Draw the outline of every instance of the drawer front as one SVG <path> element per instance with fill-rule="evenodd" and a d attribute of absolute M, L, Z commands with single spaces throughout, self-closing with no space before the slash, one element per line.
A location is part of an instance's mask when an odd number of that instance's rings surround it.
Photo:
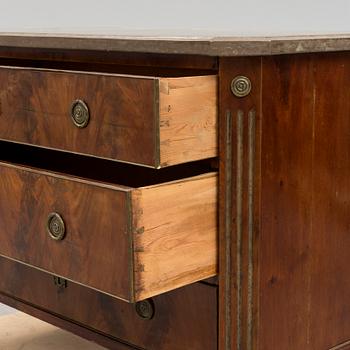
<path fill-rule="evenodd" d="M 154 315 L 151 320 L 143 319 L 138 315 L 133 304 L 129 304 L 79 285 L 68 282 L 64 287 L 59 287 L 54 284 L 53 276 L 9 260 L 0 257 L 0 291 L 35 306 L 120 340 L 147 350 L 181 350 L 185 349 L 198 350 L 217 350 L 217 288 L 200 283 L 194 284 L 160 296 L 153 298 Z"/>
<path fill-rule="evenodd" d="M 45 172 L 29 168 L 0 163 L 0 255 L 13 259 L 88 286 L 128 301 L 141 300 L 215 275 L 217 267 L 217 225 L 216 221 L 217 189 L 217 175 L 213 173 L 164 184 L 136 189 L 101 183 Z M 63 232 L 63 237 L 54 236 Z"/>
<path fill-rule="evenodd" d="M 217 156 L 217 76 L 170 78 L 139 77 L 91 73 L 56 71 L 33 69 L 0 67 L 0 139 L 57 149 L 154 167 L 160 167 Z M 77 121 L 82 126 L 87 122 L 85 127 L 75 126 Z M 74 104 L 78 100 L 84 104 Z M 89 111 L 84 115 L 84 107 Z"/>

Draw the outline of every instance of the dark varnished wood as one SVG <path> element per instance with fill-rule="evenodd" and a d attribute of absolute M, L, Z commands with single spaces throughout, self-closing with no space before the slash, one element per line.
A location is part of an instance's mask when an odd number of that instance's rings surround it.
<path fill-rule="evenodd" d="M 313 75 L 313 56 L 290 56 L 286 57 L 265 58 L 263 62 L 263 78 L 262 107 L 263 105 L 261 167 L 262 171 L 261 188 L 261 226 L 259 254 L 260 289 L 259 332 L 259 349 L 264 350 L 281 347 L 286 350 L 299 349 L 321 349 L 313 345 L 308 338 L 311 326 L 308 319 L 310 308 L 310 281 L 312 272 L 309 267 L 310 253 L 310 240 L 312 216 L 312 174 L 314 86 Z"/>
<path fill-rule="evenodd" d="M 220 62 L 220 200 L 219 208 L 220 214 L 220 264 L 219 287 L 220 291 L 219 306 L 219 350 L 248 349 L 257 349 L 256 337 L 257 327 L 258 297 L 259 291 L 257 273 L 257 242 L 259 234 L 259 226 L 260 190 L 259 186 L 260 176 L 260 127 L 261 113 L 260 109 L 261 63 L 261 58 L 239 58 L 235 59 L 223 58 Z M 242 98 L 238 98 L 233 95 L 230 88 L 232 79 L 240 75 L 246 76 L 251 80 L 252 90 L 249 96 Z"/>
<path fill-rule="evenodd" d="M 155 148 L 156 138 L 155 83 L 153 78 L 133 78 L 94 74 L 7 68 L 3 67 L 0 71 L 0 138 L 13 141 L 97 156 L 153 166 L 156 161 Z M 70 108 L 75 99 L 82 99 L 88 104 L 91 115 L 88 127 L 80 129 L 73 125 L 70 115 Z"/>
<path fill-rule="evenodd" d="M 350 82 L 350 55 L 339 54 L 294 56 L 264 59 L 263 74 L 263 93 L 262 182 L 262 206 L 260 252 L 260 294 L 259 341 L 261 349 L 269 349 L 272 343 L 276 348 L 284 345 L 284 349 L 329 349 L 350 339 L 350 296 L 349 271 L 347 261 L 350 247 L 349 234 L 349 185 L 348 176 L 350 169 L 349 144 Z"/>
<path fill-rule="evenodd" d="M 127 188 L 108 188 L 86 181 L 54 176 L 43 172 L 2 164 L 0 168 L 0 191 L 2 200 L 0 202 L 0 229 L 1 239 L 0 254 L 12 258 L 114 295 L 126 300 L 130 300 L 131 294 L 130 248 L 127 198 L 128 194 Z M 46 231 L 47 216 L 52 212 L 61 214 L 65 222 L 67 233 L 63 241 L 54 241 Z"/>
<path fill-rule="evenodd" d="M 310 209 L 312 217 L 310 239 L 310 311 L 309 321 L 310 327 L 309 341 L 316 349 L 327 348 L 350 341 L 350 280 L 349 276 L 350 228 L 350 89 L 350 53 L 326 55 L 314 58 L 315 93 L 313 139 L 312 205 Z M 340 350 L 350 349 L 349 344 Z"/>
<path fill-rule="evenodd" d="M 261 68 L 258 59 L 224 59 L 220 60 L 221 114 L 220 131 L 221 153 L 220 254 L 220 349 L 266 350 L 271 349 L 295 350 L 346 349 L 350 340 L 349 316 L 350 287 L 349 283 L 348 254 L 350 248 L 349 233 L 350 222 L 348 212 L 350 157 L 349 119 L 350 111 L 350 55 L 346 53 L 336 54 L 277 56 L 263 58 Z M 249 206 L 248 186 L 249 182 L 249 137 L 246 130 L 247 114 L 252 108 L 257 110 L 257 122 L 255 132 L 255 146 L 253 208 Z M 246 282 L 249 277 L 247 250 L 249 232 L 246 228 L 250 210 L 253 215 L 253 264 L 252 327 L 246 321 L 249 314 Z M 254 88 L 249 96 L 238 100 L 234 98 L 229 89 L 230 79 L 236 75 L 245 75 L 251 78 Z M 244 114 L 241 152 L 237 142 L 239 127 L 234 118 L 240 109 Z M 238 179 L 242 175 L 242 214 L 237 209 Z M 241 250 L 237 250 L 237 238 L 240 219 L 242 223 Z M 232 126 L 226 126 L 227 111 L 233 111 Z M 228 157 L 230 152 L 232 157 L 232 173 L 226 171 L 231 162 Z M 243 153 L 242 171 L 238 161 L 239 153 Z M 227 143 L 228 130 L 232 130 L 231 143 Z M 242 304 L 238 304 L 237 297 L 240 292 Z M 249 331 L 253 339 L 248 343 Z M 231 174 L 231 187 L 227 186 Z M 233 196 L 227 201 L 229 193 Z"/>
<path fill-rule="evenodd" d="M 215 350 L 217 346 L 217 329 L 216 325 L 217 311 L 217 288 L 200 283 L 194 284 L 160 296 L 153 299 L 155 307 L 155 314 L 153 320 L 145 320 L 140 318 L 135 311 L 134 305 L 123 302 L 81 286 L 68 282 L 67 288 L 61 289 L 54 285 L 52 276 L 0 257 L 0 292 L 13 297 L 63 319 L 80 325 L 115 339 L 120 339 L 125 343 L 132 344 L 143 349 L 152 350 L 181 350 L 185 349 L 198 350 Z"/>
<path fill-rule="evenodd" d="M 134 76 L 101 73 L 8 67 L 0 67 L 0 139 L 115 160 L 158 168 L 217 156 L 217 80 L 215 75 L 174 77 Z M 83 128 L 77 127 L 72 119 L 72 105 L 76 106 L 76 100 L 82 101 L 90 113 L 90 118 Z"/>

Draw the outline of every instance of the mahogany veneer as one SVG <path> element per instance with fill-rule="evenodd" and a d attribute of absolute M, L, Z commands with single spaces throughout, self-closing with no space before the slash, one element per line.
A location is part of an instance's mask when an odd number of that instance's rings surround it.
<path fill-rule="evenodd" d="M 196 281 L 214 276 L 217 271 L 217 222 L 216 217 L 217 195 L 217 177 L 215 172 L 172 182 L 135 189 L 129 187 L 76 178 L 6 163 L 0 163 L 0 197 L 5 199 L 0 201 L 1 224 L 0 229 L 1 238 L 0 255 L 5 256 L 88 286 L 127 301 L 132 302 L 148 298 Z M 58 213 L 64 221 L 66 232 L 63 240 L 57 242 L 47 233 L 47 222 L 50 213 Z"/>
<path fill-rule="evenodd" d="M 127 162 L 149 166 L 157 168 L 217 156 L 217 79 L 216 75 L 208 76 L 165 78 L 120 75 L 101 73 L 5 67 L 0 67 L 0 139 L 7 140 Z M 89 125 L 82 129 L 75 127 L 70 116 L 72 103 L 79 98 L 88 105 L 90 115 Z"/>
<path fill-rule="evenodd" d="M 130 304 L 70 282 L 64 287 L 56 286 L 52 275 L 31 268 L 4 258 L 0 258 L 0 290 L 1 288 L 0 299 L 6 301 L 8 297 L 14 297 L 16 300 L 14 305 L 43 319 L 42 313 L 35 314 L 35 309 L 48 312 L 51 317 L 61 317 L 68 325 L 69 321 L 109 337 L 140 348 L 154 350 L 160 349 L 177 350 L 189 349 L 196 350 L 211 350 L 216 347 L 217 337 L 217 288 L 203 283 L 197 283 L 160 296 L 153 299 L 154 309 L 154 317 L 150 320 L 143 319 L 137 315 L 134 304 Z M 64 327 L 64 322 L 59 325 Z M 103 341 L 102 345 L 106 345 Z"/>

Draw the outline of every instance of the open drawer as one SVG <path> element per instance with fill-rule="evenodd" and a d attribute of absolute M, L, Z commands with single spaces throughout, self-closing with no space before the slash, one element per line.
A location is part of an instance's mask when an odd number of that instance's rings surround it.
<path fill-rule="evenodd" d="M 58 70 L 8 67 L 2 66 L 0 70 L 0 139 L 4 140 L 110 159 L 158 168 L 217 156 L 217 124 L 218 112 L 217 75 L 172 77 L 156 77 Z"/>
<path fill-rule="evenodd" d="M 217 174 L 212 172 L 179 180 L 139 187 L 133 187 L 89 179 L 2 161 L 0 165 L 0 255 L 4 256 L 130 302 L 138 301 L 215 275 L 217 271 Z M 157 173 L 161 170 L 150 170 Z"/>

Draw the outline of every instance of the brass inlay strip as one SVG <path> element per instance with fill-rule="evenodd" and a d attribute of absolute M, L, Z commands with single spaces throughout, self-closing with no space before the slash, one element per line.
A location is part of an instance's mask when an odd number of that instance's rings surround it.
<path fill-rule="evenodd" d="M 349 349 L 350 349 L 350 340 L 346 342 L 331 348 L 328 350 L 345 350 L 345 347 Z"/>
<path fill-rule="evenodd" d="M 244 163 L 244 112 L 238 109 L 236 117 L 236 169 L 234 169 L 236 176 L 235 190 L 236 200 L 236 281 L 237 292 L 236 301 L 237 306 L 236 323 L 236 346 L 237 350 L 243 349 L 242 329 L 243 319 L 243 294 L 242 265 L 243 215 L 243 185 Z M 247 295 L 247 335 L 246 344 L 248 350 L 253 350 L 253 312 L 254 264 L 253 244 L 254 240 L 254 184 L 255 142 L 256 116 L 255 111 L 251 110 L 248 114 L 248 220 L 248 254 Z M 232 331 L 231 298 L 232 274 L 231 264 L 232 260 L 231 252 L 232 240 L 232 175 L 233 171 L 232 166 L 232 116 L 230 111 L 226 112 L 226 174 L 225 192 L 226 196 L 225 201 L 225 237 L 226 249 L 225 254 L 226 282 L 225 286 L 226 324 L 226 350 L 232 350 L 232 345 L 231 333 Z"/>
<path fill-rule="evenodd" d="M 253 350 L 252 338 L 253 340 L 253 306 L 254 268 L 253 252 L 254 232 L 254 175 L 255 145 L 255 123 L 256 118 L 255 111 L 251 110 L 248 115 L 248 301 L 247 324 L 247 350 Z"/>
<path fill-rule="evenodd" d="M 236 263 L 237 273 L 236 280 L 237 286 L 237 350 L 240 350 L 242 345 L 242 275 L 241 277 L 242 269 L 242 216 L 243 194 L 243 190 L 242 186 L 243 182 L 243 125 L 244 112 L 242 110 L 238 110 L 237 115 L 237 141 L 236 184 L 236 255 L 237 259 Z"/>
<path fill-rule="evenodd" d="M 232 329 L 231 300 L 231 287 L 232 283 L 231 262 L 231 250 L 232 218 L 232 116 L 230 111 L 226 111 L 226 160 L 225 183 L 225 254 L 225 307 L 226 305 L 225 314 L 225 348 L 228 350 L 232 349 L 231 335 Z"/>

